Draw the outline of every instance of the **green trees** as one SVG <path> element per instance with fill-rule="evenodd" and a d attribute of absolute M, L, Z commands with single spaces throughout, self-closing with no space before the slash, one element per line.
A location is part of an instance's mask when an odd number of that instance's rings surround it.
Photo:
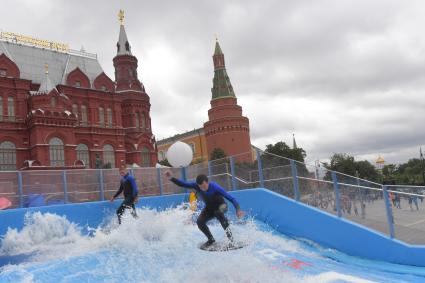
<path fill-rule="evenodd" d="M 212 152 L 211 153 L 210 160 L 214 160 L 224 158 L 226 157 L 226 154 L 223 149 L 219 148 L 214 148 Z"/>
<path fill-rule="evenodd" d="M 302 148 L 299 147 L 291 148 L 284 142 L 281 141 L 274 144 L 275 145 L 269 144 L 267 145 L 265 151 L 273 154 L 302 162 L 304 162 L 306 155 L 306 151 Z"/>
<path fill-rule="evenodd" d="M 381 182 L 380 174 L 373 164 L 366 160 L 360 161 L 355 161 L 354 157 L 344 153 L 335 153 L 331 158 L 329 163 L 324 163 L 325 168 L 329 170 L 340 172 L 348 175 L 355 176 L 358 174 L 358 177 L 368 180 L 376 182 Z M 326 179 L 331 180 L 329 171 L 326 176 Z"/>
<path fill-rule="evenodd" d="M 164 159 L 158 162 L 158 163 L 163 166 L 172 167 L 168 160 L 169 159 Z"/>
<path fill-rule="evenodd" d="M 358 172 L 360 178 L 376 182 L 382 181 L 381 180 L 380 172 L 376 169 L 374 165 L 368 161 L 364 160 L 362 161 L 357 161 L 356 164 L 356 168 Z"/>
<path fill-rule="evenodd" d="M 394 180 L 397 184 L 414 185 L 424 185 L 423 174 L 423 170 L 424 168 L 422 162 L 419 158 L 413 158 L 408 160 L 408 162 L 404 163 L 398 165 L 392 164 L 385 165 L 382 171 L 383 179 L 386 180 Z"/>
<path fill-rule="evenodd" d="M 360 161 L 356 161 L 353 156 L 343 153 L 339 153 L 332 156 L 329 163 L 324 163 L 324 165 L 327 169 L 343 173 L 349 175 L 356 176 L 357 172 L 360 178 L 376 182 L 390 181 L 394 180 L 396 184 L 405 185 L 424 185 L 422 169 L 424 168 L 421 160 L 417 158 L 410 159 L 408 162 L 397 165 L 395 164 L 388 164 L 383 167 L 382 170 L 377 170 L 373 164 L 366 160 Z M 330 174 L 326 174 L 326 179 L 331 180 Z"/>

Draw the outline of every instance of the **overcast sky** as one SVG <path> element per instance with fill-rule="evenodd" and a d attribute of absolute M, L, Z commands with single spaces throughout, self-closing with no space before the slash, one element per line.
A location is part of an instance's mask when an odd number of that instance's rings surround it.
<path fill-rule="evenodd" d="M 267 144 L 282 140 L 292 144 L 292 133 L 295 133 L 298 145 L 306 149 L 309 161 L 328 158 L 333 152 L 346 152 L 360 159 L 375 160 L 380 153 L 389 162 L 401 162 L 418 155 L 419 146 L 425 147 L 425 1 L 322 0 L 202 1 L 198 0 L 184 1 L 75 1 L 43 0 L 10 1 L 1 1 L 0 26 L 2 30 L 68 43 L 74 50 L 83 46 L 89 52 L 97 53 L 101 64 L 107 74 L 114 80 L 112 59 L 115 55 L 119 29 L 117 14 L 120 8 L 125 10 L 125 26 L 133 53 L 139 60 L 139 76 L 151 98 L 153 130 L 158 139 L 200 127 L 207 120 L 213 75 L 212 55 L 214 44 L 214 34 L 217 34 L 226 60 L 227 70 L 239 102 L 250 121 L 251 139 L 253 144 L 262 148 Z"/>

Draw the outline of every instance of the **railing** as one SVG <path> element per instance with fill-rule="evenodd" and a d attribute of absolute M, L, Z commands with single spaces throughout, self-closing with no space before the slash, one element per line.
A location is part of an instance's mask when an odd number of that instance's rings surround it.
<path fill-rule="evenodd" d="M 378 183 L 296 161 L 260 151 L 255 154 L 247 153 L 193 165 L 185 168 L 134 168 L 129 171 L 136 179 L 141 196 L 163 195 L 186 192 L 186 190 L 176 186 L 165 177 L 165 171 L 171 170 L 174 176 L 193 180 L 199 174 L 208 175 L 211 179 L 229 190 L 236 190 L 263 187 L 341 218 L 347 219 L 397 239 L 413 244 L 425 244 L 425 186 L 416 186 L 382 185 Z M 26 171 L 18 171 L 0 172 L 0 197 L 6 197 L 13 203 L 11 208 L 75 202 L 106 200 L 111 198 L 119 186 L 120 178 L 118 169 L 84 169 L 86 170 Z"/>

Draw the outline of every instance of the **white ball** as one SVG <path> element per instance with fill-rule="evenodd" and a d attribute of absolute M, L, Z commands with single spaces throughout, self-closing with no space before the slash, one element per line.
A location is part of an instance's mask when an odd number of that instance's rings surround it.
<path fill-rule="evenodd" d="M 170 146 L 167 152 L 167 158 L 169 163 L 174 167 L 184 167 L 188 166 L 192 162 L 193 156 L 192 148 L 187 144 L 179 141 L 176 142 Z"/>

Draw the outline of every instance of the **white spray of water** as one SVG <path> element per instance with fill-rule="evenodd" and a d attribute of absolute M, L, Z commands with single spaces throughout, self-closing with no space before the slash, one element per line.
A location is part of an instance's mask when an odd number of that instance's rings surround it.
<path fill-rule="evenodd" d="M 82 238 L 78 226 L 68 221 L 65 217 L 54 214 L 48 213 L 43 214 L 39 212 L 25 215 L 24 223 L 24 227 L 21 231 L 9 228 L 4 238 L 1 242 L 0 254 L 7 254 L 11 255 L 31 252 L 41 250 L 52 247 L 76 242 Z"/>
<path fill-rule="evenodd" d="M 206 239 L 191 221 L 191 211 L 178 208 L 159 212 L 147 209 L 138 209 L 139 219 L 134 219 L 130 216 L 125 217 L 122 225 L 118 225 L 115 217 L 105 225 L 95 229 L 92 237 L 83 235 L 80 228 L 63 217 L 48 213 L 34 213 L 26 216 L 25 227 L 20 231 L 10 228 L 1 242 L 1 252 L 9 255 L 32 252 L 37 252 L 31 261 L 14 266 L 3 267 L 0 272 L 7 275 L 15 275 L 22 280 L 38 282 L 85 282 L 89 281 L 120 282 L 299 282 L 357 282 L 362 283 L 371 282 L 357 277 L 336 272 L 322 272 L 318 274 L 310 274 L 281 265 L 283 259 L 289 259 L 290 255 L 296 254 L 313 259 L 321 259 L 319 254 L 307 250 L 297 241 L 285 238 L 259 229 L 254 221 L 249 221 L 243 225 L 231 225 L 235 239 L 249 243 L 244 249 L 228 252 L 209 252 L 201 251 L 196 246 Z M 219 224 L 213 222 L 210 227 L 217 240 L 225 238 L 224 232 Z"/>

